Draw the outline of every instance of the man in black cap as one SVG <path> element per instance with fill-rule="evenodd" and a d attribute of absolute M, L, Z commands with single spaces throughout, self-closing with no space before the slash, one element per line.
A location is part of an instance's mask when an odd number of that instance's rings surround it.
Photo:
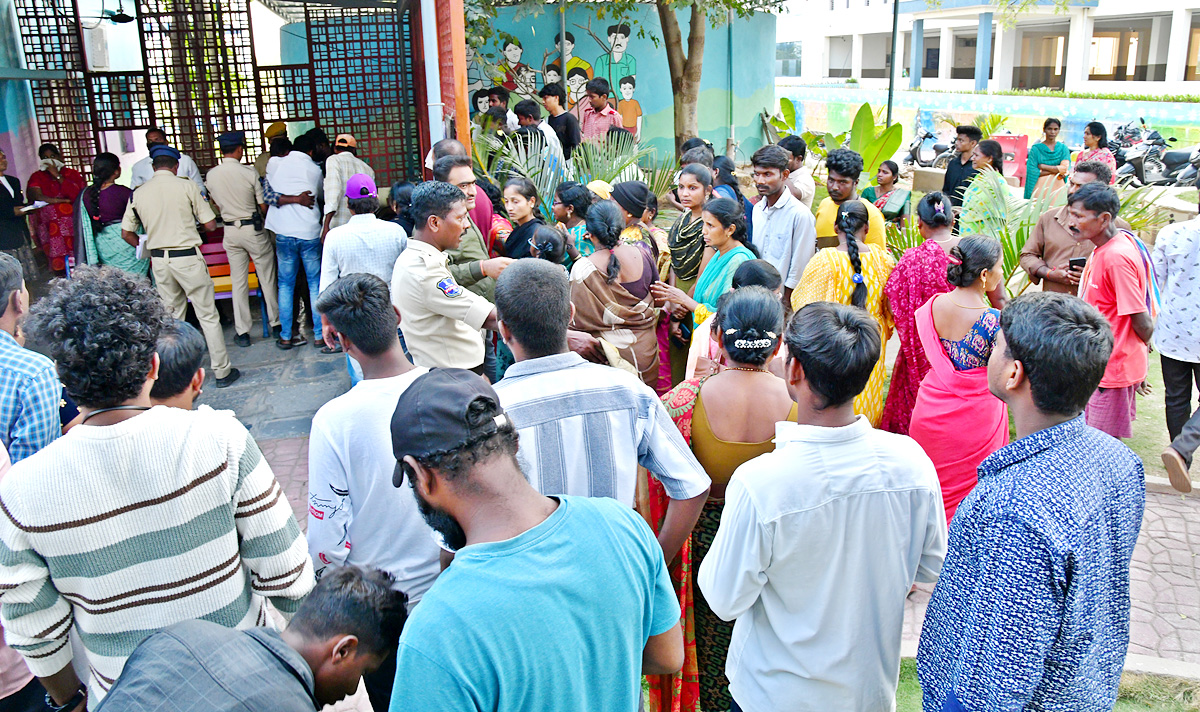
<path fill-rule="evenodd" d="M 643 181 L 624 181 L 614 185 L 611 192 L 611 198 L 632 218 L 627 218 L 627 224 L 631 225 L 635 224 L 642 219 L 647 208 L 652 194 L 648 186 Z"/>
<path fill-rule="evenodd" d="M 680 669 L 684 660 L 678 600 L 672 590 L 663 558 L 648 524 L 630 508 L 611 499 L 540 495 L 525 479 L 516 458 L 519 437 L 487 381 L 462 369 L 436 369 L 416 379 L 401 395 L 391 422 L 393 450 L 398 462 L 392 483 L 399 487 L 407 477 L 423 517 L 457 553 L 453 562 L 412 612 L 398 650 L 391 710 L 552 709 L 634 710 L 639 704 L 642 674 L 670 674 Z"/>
<path fill-rule="evenodd" d="M 151 150 L 154 177 L 135 190 L 122 221 L 122 237 L 136 247 L 139 241 L 137 230 L 143 227 L 146 235 L 145 248 L 152 259 L 152 269 L 158 293 L 177 319 L 184 319 L 190 299 L 205 336 L 218 388 L 224 388 L 240 378 L 240 371 L 231 367 L 214 299 L 214 286 L 204 258 L 199 249 L 202 239 L 195 226 L 199 222 L 207 233 L 216 229 L 215 215 L 194 183 L 177 175 L 180 153 L 170 145 L 155 145 Z"/>
<path fill-rule="evenodd" d="M 270 323 L 277 337 L 281 328 L 278 313 L 274 243 L 264 232 L 263 223 L 266 207 L 261 184 L 254 169 L 242 162 L 245 149 L 245 133 L 241 131 L 223 133 L 218 139 L 223 157 L 220 163 L 207 173 L 206 184 L 210 196 L 220 211 L 224 227 L 223 245 L 229 258 L 232 299 L 236 332 L 235 343 L 241 347 L 250 347 L 251 313 L 249 306 L 249 264 L 253 259 L 260 291 L 260 298 L 264 300 Z"/>

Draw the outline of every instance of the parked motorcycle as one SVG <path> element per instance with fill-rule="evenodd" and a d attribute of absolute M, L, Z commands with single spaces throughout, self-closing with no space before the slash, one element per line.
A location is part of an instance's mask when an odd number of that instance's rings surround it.
<path fill-rule="evenodd" d="M 1164 138 L 1161 133 L 1146 126 L 1141 119 L 1141 142 L 1127 148 L 1124 152 L 1125 164 L 1120 166 L 1117 171 L 1118 182 L 1139 186 L 1150 185 L 1173 185 L 1188 165 L 1191 154 L 1189 150 L 1167 150 L 1170 144 L 1176 141 L 1175 137 Z"/>
<path fill-rule="evenodd" d="M 1180 166 L 1176 175 L 1175 185 L 1184 187 L 1197 185 L 1197 180 L 1200 175 L 1200 146 L 1195 146 L 1190 153 L 1187 164 Z"/>
<path fill-rule="evenodd" d="M 955 154 L 951 146 L 945 143 L 934 143 L 930 149 L 925 143 L 932 138 L 936 142 L 937 136 L 922 127 L 918 127 L 916 132 L 908 148 L 908 153 L 903 159 L 905 166 L 918 166 L 923 167 L 946 168 L 950 160 Z"/>
<path fill-rule="evenodd" d="M 1142 141 L 1144 120 L 1140 118 L 1136 121 L 1132 120 L 1120 126 L 1114 131 L 1113 136 L 1109 143 L 1114 155 L 1118 169 L 1126 163 L 1126 156 L 1129 148 L 1138 144 Z"/>

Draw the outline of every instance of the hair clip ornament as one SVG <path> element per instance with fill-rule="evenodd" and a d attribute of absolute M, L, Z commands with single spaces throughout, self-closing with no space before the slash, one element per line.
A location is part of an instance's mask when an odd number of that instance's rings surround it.
<path fill-rule="evenodd" d="M 761 339 L 738 339 L 734 341 L 734 347 L 740 349 L 761 349 L 771 347 L 774 343 L 774 339 L 763 338 Z"/>
<path fill-rule="evenodd" d="M 852 281 L 856 284 L 864 284 L 864 278 L 861 273 L 855 273 L 852 277 Z"/>
<path fill-rule="evenodd" d="M 962 265 L 962 260 L 952 255 L 948 255 L 948 260 L 950 264 L 955 265 Z"/>

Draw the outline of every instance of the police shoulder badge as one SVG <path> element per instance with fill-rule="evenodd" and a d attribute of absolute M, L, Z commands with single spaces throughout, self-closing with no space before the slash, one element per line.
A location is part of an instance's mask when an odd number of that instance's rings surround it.
<path fill-rule="evenodd" d="M 437 287 L 448 297 L 459 297 L 463 292 L 463 288 L 454 281 L 453 277 L 447 277 L 437 283 Z"/>

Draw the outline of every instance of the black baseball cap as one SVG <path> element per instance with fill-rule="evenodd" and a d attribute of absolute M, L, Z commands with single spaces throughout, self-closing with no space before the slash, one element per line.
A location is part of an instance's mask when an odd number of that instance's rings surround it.
<path fill-rule="evenodd" d="M 392 480 L 394 486 L 400 487 L 404 478 L 401 462 L 409 454 L 419 460 L 435 453 L 454 450 L 479 437 L 494 434 L 511 421 L 499 405 L 499 398 L 488 381 L 467 369 L 432 369 L 416 379 L 400 396 L 390 424 L 394 456 L 398 462 Z M 468 417 L 472 404 L 482 399 L 488 401 L 496 413 L 495 417 L 483 419 L 473 425 Z"/>

